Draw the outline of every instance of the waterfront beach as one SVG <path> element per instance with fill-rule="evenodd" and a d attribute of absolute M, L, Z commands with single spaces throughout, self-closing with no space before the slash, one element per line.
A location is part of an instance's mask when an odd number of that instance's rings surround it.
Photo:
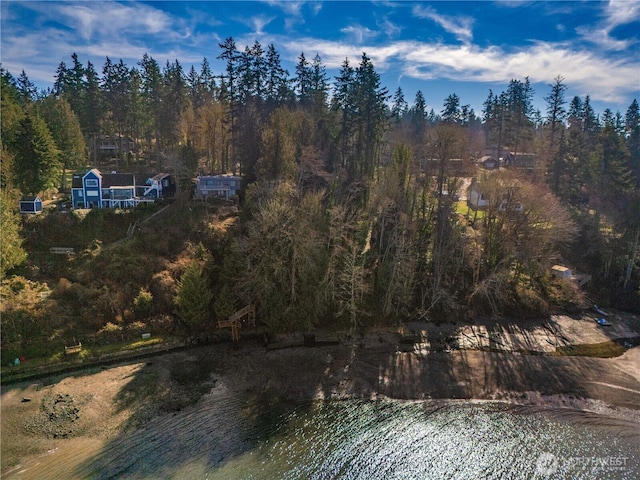
<path fill-rule="evenodd" d="M 448 341 L 435 345 L 447 327 L 434 328 L 426 336 L 413 343 L 384 331 L 370 332 L 361 337 L 344 338 L 336 345 L 268 349 L 255 341 L 247 340 L 237 350 L 226 344 L 197 347 L 136 361 L 6 386 L 2 390 L 2 470 L 4 478 L 58 478 L 65 474 L 69 478 L 123 439 L 143 433 L 149 435 L 176 415 L 188 415 L 192 422 L 172 423 L 172 429 L 182 429 L 187 436 L 199 427 L 196 418 L 212 409 L 223 410 L 223 416 L 257 420 L 264 405 L 314 400 L 389 399 L 433 401 L 439 399 L 501 401 L 519 405 L 587 412 L 640 427 L 640 347 L 629 348 L 622 355 L 612 358 L 559 355 L 531 352 L 449 348 L 450 334 L 445 335 Z M 221 429 L 221 440 L 232 446 L 242 441 L 240 433 Z M 512 327 L 511 332 L 526 332 Z M 432 342 L 427 345 L 428 335 L 432 335 Z"/>

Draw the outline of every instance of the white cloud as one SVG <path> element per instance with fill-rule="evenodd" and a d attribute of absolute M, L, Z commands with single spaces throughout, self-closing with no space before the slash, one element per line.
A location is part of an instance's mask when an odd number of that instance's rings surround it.
<path fill-rule="evenodd" d="M 309 60 L 318 53 L 329 70 L 339 68 L 347 56 L 354 67 L 359 64 L 363 50 L 370 57 L 378 72 L 426 80 L 435 79 L 506 84 L 511 79 L 529 76 L 532 82 L 552 83 L 555 76 L 562 75 L 572 90 L 589 95 L 595 100 L 619 102 L 638 92 L 640 83 L 637 55 L 629 53 L 624 60 L 617 52 L 632 45 L 631 41 L 612 38 L 612 28 L 640 18 L 640 2 L 613 2 L 602 10 L 603 16 L 600 22 L 580 30 L 582 37 L 590 36 L 590 48 L 573 46 L 568 43 L 536 43 L 516 50 L 504 47 L 480 47 L 472 44 L 472 19 L 465 17 L 448 17 L 440 15 L 431 8 L 414 7 L 413 12 L 434 21 L 463 41 L 455 44 L 430 43 L 411 40 L 393 41 L 397 26 L 384 17 L 377 23 L 378 32 L 357 23 L 342 29 L 343 40 L 329 40 L 286 34 L 267 34 L 263 29 L 275 18 L 265 16 L 245 17 L 244 21 L 255 31 L 235 40 L 240 50 L 243 42 L 251 46 L 258 35 L 263 47 L 272 42 L 284 60 L 295 64 L 301 50 Z M 184 66 L 199 62 L 206 55 L 213 63 L 218 40 L 215 32 L 199 30 L 197 25 L 217 23 L 213 17 L 191 11 L 188 18 L 177 19 L 146 4 L 130 3 L 100 3 L 100 8 L 90 9 L 91 3 L 2 2 L 2 66 L 16 75 L 24 68 L 32 81 L 50 85 L 59 61 L 70 63 L 70 53 L 77 52 L 83 64 L 90 59 L 100 73 L 106 55 L 116 62 L 121 58 L 132 68 L 146 51 L 163 66 L 166 60 L 178 59 Z M 8 19 L 16 16 L 17 7 L 37 11 L 37 20 L 26 26 Z M 283 6 L 278 2 L 278 8 L 288 8 L 292 18 L 303 9 L 308 15 L 318 3 Z M 595 43 L 604 48 L 592 48 Z M 220 31 L 221 38 L 229 35 Z"/>
<path fill-rule="evenodd" d="M 144 4 L 129 2 L 125 3 L 107 2 L 96 3 L 26 2 L 21 3 L 3 2 L 2 33 L 2 45 L 3 67 L 13 73 L 25 69 L 31 80 L 38 84 L 52 84 L 57 67 L 62 60 L 69 66 L 71 54 L 75 52 L 83 64 L 90 60 L 100 74 L 106 56 L 117 62 L 121 59 L 130 67 L 134 67 L 146 51 L 163 66 L 166 60 L 188 62 L 193 58 L 200 62 L 202 55 L 192 55 L 187 49 L 203 40 L 202 34 L 193 35 L 193 19 L 175 19 L 166 13 Z M 5 12 L 19 18 L 18 7 L 35 12 L 36 20 L 28 25 L 17 22 L 6 23 Z M 28 66 L 25 65 L 25 58 L 29 58 Z M 16 12 L 10 9 L 15 6 Z"/>
<path fill-rule="evenodd" d="M 532 82 L 552 83 L 554 77 L 560 74 L 572 88 L 591 95 L 595 99 L 618 102 L 622 100 L 625 93 L 634 92 L 638 87 L 638 70 L 637 65 L 607 58 L 586 50 L 573 50 L 565 45 L 539 43 L 531 47 L 513 52 L 507 52 L 497 47 L 481 48 L 468 46 L 414 45 L 411 52 L 403 58 L 407 61 L 406 74 L 423 79 L 442 78 L 461 81 L 506 83 L 511 79 L 529 77 Z"/>
<path fill-rule="evenodd" d="M 322 8 L 322 3 L 321 1 L 311 2 L 311 8 L 315 16 L 316 15 L 320 12 L 320 11 Z"/>
<path fill-rule="evenodd" d="M 384 32 L 387 37 L 393 38 L 398 36 L 401 32 L 403 28 L 392 22 L 386 17 L 379 21 L 377 23 L 378 28 Z"/>
<path fill-rule="evenodd" d="M 576 28 L 576 33 L 583 39 L 589 42 L 597 45 L 601 48 L 611 51 L 623 51 L 630 47 L 634 42 L 627 40 L 617 40 L 610 35 L 610 31 L 606 28 L 594 28 L 584 26 Z"/>
<path fill-rule="evenodd" d="M 639 84 L 639 73 L 637 65 L 631 61 L 616 60 L 585 49 L 577 51 L 566 44 L 537 43 L 527 48 L 511 51 L 494 46 L 483 48 L 472 45 L 446 45 L 438 43 L 425 43 L 414 41 L 401 41 L 388 43 L 383 46 L 367 45 L 355 45 L 311 38 L 300 38 L 293 40 L 277 39 L 276 44 L 281 45 L 290 57 L 303 50 L 309 57 L 318 53 L 328 68 L 339 68 L 347 56 L 352 66 L 357 66 L 363 51 L 370 57 L 378 71 L 399 70 L 402 75 L 422 80 L 447 79 L 453 81 L 506 84 L 512 79 L 522 79 L 528 76 L 533 83 L 551 84 L 557 75 L 562 75 L 569 86 L 582 95 L 590 94 L 592 99 L 618 103 L 624 100 L 625 95 L 637 91 Z"/>
<path fill-rule="evenodd" d="M 631 23 L 640 19 L 640 2 L 633 0 L 611 0 L 605 9 L 606 18 L 606 22 L 610 30 L 620 25 Z"/>
<path fill-rule="evenodd" d="M 348 35 L 354 43 L 361 44 L 369 39 L 374 37 L 378 35 L 378 32 L 371 31 L 368 27 L 364 27 L 359 25 L 352 25 L 342 28 L 340 31 L 344 34 Z"/>
<path fill-rule="evenodd" d="M 413 8 L 413 15 L 418 18 L 422 18 L 429 19 L 435 22 L 446 31 L 455 35 L 458 40 L 464 42 L 470 42 L 473 37 L 472 27 L 473 19 L 466 16 L 453 17 L 439 14 L 431 7 L 423 7 L 418 5 Z"/>
<path fill-rule="evenodd" d="M 638 21 L 640 18 L 640 2 L 632 0 L 610 0 L 603 12 L 604 19 L 595 25 L 583 26 L 576 28 L 576 32 L 582 39 L 591 43 L 603 49 L 611 51 L 623 51 L 638 43 L 638 39 L 628 40 L 621 40 L 613 37 L 612 32 L 616 27 Z"/>
<path fill-rule="evenodd" d="M 297 25 L 304 24 L 305 22 L 304 16 L 302 10 L 305 5 L 308 5 L 311 12 L 316 16 L 322 8 L 322 2 L 312 2 L 288 0 L 267 0 L 264 2 L 275 8 L 279 8 L 286 14 L 286 18 L 284 20 L 286 30 L 292 30 Z"/>
<path fill-rule="evenodd" d="M 274 7 L 282 9 L 287 15 L 301 16 L 301 9 L 304 4 L 304 1 L 287 1 L 267 0 L 266 3 Z"/>
<path fill-rule="evenodd" d="M 258 35 L 264 35 L 264 27 L 273 21 L 276 17 L 272 16 L 260 15 L 244 18 L 239 19 L 240 22 L 253 29 L 253 34 Z"/>
<path fill-rule="evenodd" d="M 92 6 L 74 3 L 70 4 L 56 4 L 46 2 L 47 9 L 57 20 L 78 31 L 84 40 L 91 40 L 109 34 L 115 34 L 119 36 L 124 36 L 128 34 L 157 34 L 170 28 L 172 22 L 169 16 L 163 12 L 142 4 L 132 3 L 122 4 L 111 2 L 101 4 L 99 10 Z"/>
<path fill-rule="evenodd" d="M 312 38 L 298 38 L 294 39 L 285 37 L 275 39 L 273 43 L 278 45 L 278 50 L 282 49 L 284 53 L 284 57 L 295 63 L 297 57 L 302 50 L 307 58 L 312 58 L 318 53 L 326 67 L 330 69 L 339 68 L 346 57 L 349 57 L 351 63 L 355 56 L 361 54 L 361 50 L 356 47 L 342 43 Z"/>

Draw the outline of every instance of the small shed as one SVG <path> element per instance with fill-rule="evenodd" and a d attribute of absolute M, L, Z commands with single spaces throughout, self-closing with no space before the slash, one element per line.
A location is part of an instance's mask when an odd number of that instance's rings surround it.
<path fill-rule="evenodd" d="M 39 196 L 23 196 L 20 200 L 19 204 L 20 206 L 20 214 L 40 214 L 43 210 L 43 203 Z"/>
<path fill-rule="evenodd" d="M 573 275 L 572 271 L 568 268 L 564 266 L 560 265 L 554 265 L 551 269 L 553 276 L 559 279 L 571 279 Z"/>

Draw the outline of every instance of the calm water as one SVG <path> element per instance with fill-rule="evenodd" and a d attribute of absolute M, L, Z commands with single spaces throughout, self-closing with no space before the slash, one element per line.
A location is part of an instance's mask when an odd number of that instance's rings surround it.
<path fill-rule="evenodd" d="M 640 477 L 640 435 L 637 424 L 581 412 L 510 406 L 503 403 L 475 402 L 337 401 L 289 405 L 256 398 L 246 399 L 227 394 L 208 397 L 196 408 L 154 420 L 145 429 L 113 441 L 72 473 L 74 478 L 276 479 L 473 479 L 486 478 L 507 479 L 556 478 L 579 479 L 610 478 L 636 479 Z"/>

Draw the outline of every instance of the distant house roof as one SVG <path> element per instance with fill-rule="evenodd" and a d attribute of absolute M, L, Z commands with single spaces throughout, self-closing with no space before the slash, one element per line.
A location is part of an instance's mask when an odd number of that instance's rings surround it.
<path fill-rule="evenodd" d="M 102 181 L 102 187 L 107 188 L 121 186 L 131 186 L 135 184 L 135 179 L 134 174 L 130 173 L 112 173 L 110 174 L 104 174 Z"/>
<path fill-rule="evenodd" d="M 510 166 L 522 168 L 532 168 L 536 166 L 536 158 L 535 154 L 531 153 L 519 153 L 515 154 L 512 152 L 508 152 L 504 157 L 504 162 L 505 166 Z"/>
<path fill-rule="evenodd" d="M 76 189 L 82 188 L 82 175 L 78 174 L 74 174 L 72 177 L 72 183 L 71 188 Z"/>
<path fill-rule="evenodd" d="M 24 195 L 20 200 L 20 202 L 33 202 L 40 201 L 41 203 L 41 199 L 38 196 L 28 195 Z"/>
<path fill-rule="evenodd" d="M 498 161 L 494 156 L 490 155 L 485 155 L 478 160 L 478 163 L 481 164 L 484 168 L 489 169 L 494 169 L 498 167 L 499 166 L 499 162 Z"/>
<path fill-rule="evenodd" d="M 94 174 L 96 176 L 100 177 L 102 176 L 101 172 L 97 169 L 95 168 L 91 168 L 93 169 L 89 169 L 83 176 L 83 178 L 87 176 L 90 173 Z"/>

